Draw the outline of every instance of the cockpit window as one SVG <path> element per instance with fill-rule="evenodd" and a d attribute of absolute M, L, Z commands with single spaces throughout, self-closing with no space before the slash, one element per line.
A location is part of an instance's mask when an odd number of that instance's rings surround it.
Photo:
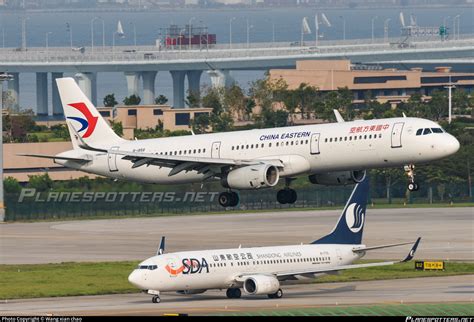
<path fill-rule="evenodd" d="M 418 129 L 416 133 L 417 136 L 421 135 L 423 131 L 423 129 Z"/>
<path fill-rule="evenodd" d="M 141 269 L 154 270 L 158 268 L 157 265 L 140 265 L 139 264 L 138 269 Z"/>
<path fill-rule="evenodd" d="M 431 128 L 432 132 L 435 133 L 443 133 L 443 130 L 440 128 Z"/>
<path fill-rule="evenodd" d="M 423 135 L 431 134 L 432 133 L 430 128 L 425 128 L 423 132 Z"/>

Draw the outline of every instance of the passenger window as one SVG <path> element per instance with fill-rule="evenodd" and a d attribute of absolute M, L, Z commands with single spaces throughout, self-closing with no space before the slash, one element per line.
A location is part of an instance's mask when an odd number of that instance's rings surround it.
<path fill-rule="evenodd" d="M 336 142 L 337 142 L 338 138 L 337 137 L 333 140 Z"/>
<path fill-rule="evenodd" d="M 423 132 L 423 135 L 427 135 L 432 133 L 430 129 L 429 128 L 425 128 Z"/>
<path fill-rule="evenodd" d="M 273 146 L 272 145 L 272 143 L 269 143 L 269 147 Z"/>
<path fill-rule="evenodd" d="M 276 142 L 276 146 L 278 147 L 279 146 L 279 142 Z"/>
<path fill-rule="evenodd" d="M 416 133 L 417 136 L 421 135 L 423 131 L 423 129 L 418 129 Z"/>

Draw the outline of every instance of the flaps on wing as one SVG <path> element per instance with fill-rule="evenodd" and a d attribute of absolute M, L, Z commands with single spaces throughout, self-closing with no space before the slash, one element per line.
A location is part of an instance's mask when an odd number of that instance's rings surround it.
<path fill-rule="evenodd" d="M 327 268 L 302 270 L 298 271 L 292 271 L 278 272 L 274 274 L 280 279 L 285 279 L 286 277 L 298 275 L 310 274 L 327 273 L 350 269 L 365 268 L 371 267 L 386 266 L 409 261 L 413 258 L 419 244 L 421 237 L 419 237 L 413 245 L 408 254 L 403 260 L 397 261 L 393 261 L 373 263 L 363 264 L 344 265 L 331 267 Z"/>
<path fill-rule="evenodd" d="M 51 155 L 37 154 L 17 154 L 15 155 L 22 156 L 33 157 L 50 159 L 57 160 L 61 160 L 70 161 L 79 162 L 83 163 L 92 161 L 91 159 L 85 158 L 79 158 L 60 156 Z"/>

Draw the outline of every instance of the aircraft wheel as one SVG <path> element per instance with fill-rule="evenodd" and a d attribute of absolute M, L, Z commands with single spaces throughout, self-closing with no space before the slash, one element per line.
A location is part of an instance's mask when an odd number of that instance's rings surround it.
<path fill-rule="evenodd" d="M 232 199 L 231 194 L 232 193 L 226 192 L 221 192 L 219 195 L 218 200 L 219 204 L 224 207 L 228 207 L 231 206 Z"/>
<path fill-rule="evenodd" d="M 412 182 L 408 184 L 408 190 L 411 191 L 417 191 L 419 189 L 419 185 L 417 183 L 413 182 Z"/>
<path fill-rule="evenodd" d="M 266 295 L 269 297 L 267 298 L 276 299 L 282 298 L 283 294 L 282 290 L 280 289 L 275 293 Z"/>
<path fill-rule="evenodd" d="M 288 197 L 285 189 L 282 189 L 277 192 L 277 200 L 280 204 L 284 204 L 288 203 Z"/>
<path fill-rule="evenodd" d="M 154 303 L 160 303 L 161 301 L 160 297 L 158 296 L 153 296 L 152 301 Z"/>
<path fill-rule="evenodd" d="M 289 189 L 288 192 L 288 203 L 290 204 L 294 204 L 297 200 L 297 194 L 295 190 L 293 189 Z"/>
<path fill-rule="evenodd" d="M 239 194 L 235 192 L 230 192 L 231 197 L 231 201 L 230 206 L 233 207 L 237 206 L 239 203 L 240 197 L 239 199 Z"/>
<path fill-rule="evenodd" d="M 229 298 L 240 298 L 241 296 L 241 290 L 238 288 L 229 288 L 226 292 L 226 296 Z"/>

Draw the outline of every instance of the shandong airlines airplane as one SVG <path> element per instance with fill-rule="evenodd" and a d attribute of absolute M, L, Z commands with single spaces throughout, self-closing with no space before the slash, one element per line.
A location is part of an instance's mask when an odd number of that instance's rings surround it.
<path fill-rule="evenodd" d="M 153 296 L 153 303 L 160 303 L 160 292 L 173 291 L 183 294 L 198 294 L 210 289 L 227 289 L 226 295 L 230 298 L 241 298 L 242 290 L 249 295 L 266 295 L 270 298 L 281 298 L 283 294 L 280 285 L 285 284 L 311 282 L 315 277 L 350 269 L 390 265 L 398 263 L 394 261 L 363 264 L 351 264 L 364 256 L 367 251 L 410 244 L 406 243 L 368 247 L 361 244 L 365 218 L 369 184 L 367 178 L 356 185 L 333 231 L 328 235 L 306 245 L 223 249 L 169 253 L 164 253 L 164 237 L 157 255 L 141 262 L 128 278 L 131 284 Z M 412 260 L 421 238 L 418 238 L 406 258 L 400 262 Z"/>
<path fill-rule="evenodd" d="M 417 191 L 418 185 L 414 179 L 414 164 L 437 160 L 455 153 L 460 148 L 457 139 L 443 130 L 436 122 L 418 118 L 394 118 L 345 122 L 336 111 L 338 123 L 276 128 L 140 140 L 125 140 L 116 135 L 72 78 L 56 79 L 74 149 L 55 155 L 22 154 L 28 156 L 49 158 L 66 167 L 118 179 L 149 183 L 166 184 L 192 183 L 219 180 L 226 191 L 220 194 L 218 200 L 223 207 L 236 206 L 239 201 L 237 190 L 266 188 L 275 186 L 282 177 L 286 182 L 285 188 L 278 191 L 277 200 L 281 203 L 294 203 L 297 199 L 296 191 L 290 188 L 291 181 L 298 176 L 307 175 L 311 183 L 327 185 L 341 185 L 357 183 L 364 178 L 366 169 L 405 166 L 409 180 L 408 189 Z"/>

